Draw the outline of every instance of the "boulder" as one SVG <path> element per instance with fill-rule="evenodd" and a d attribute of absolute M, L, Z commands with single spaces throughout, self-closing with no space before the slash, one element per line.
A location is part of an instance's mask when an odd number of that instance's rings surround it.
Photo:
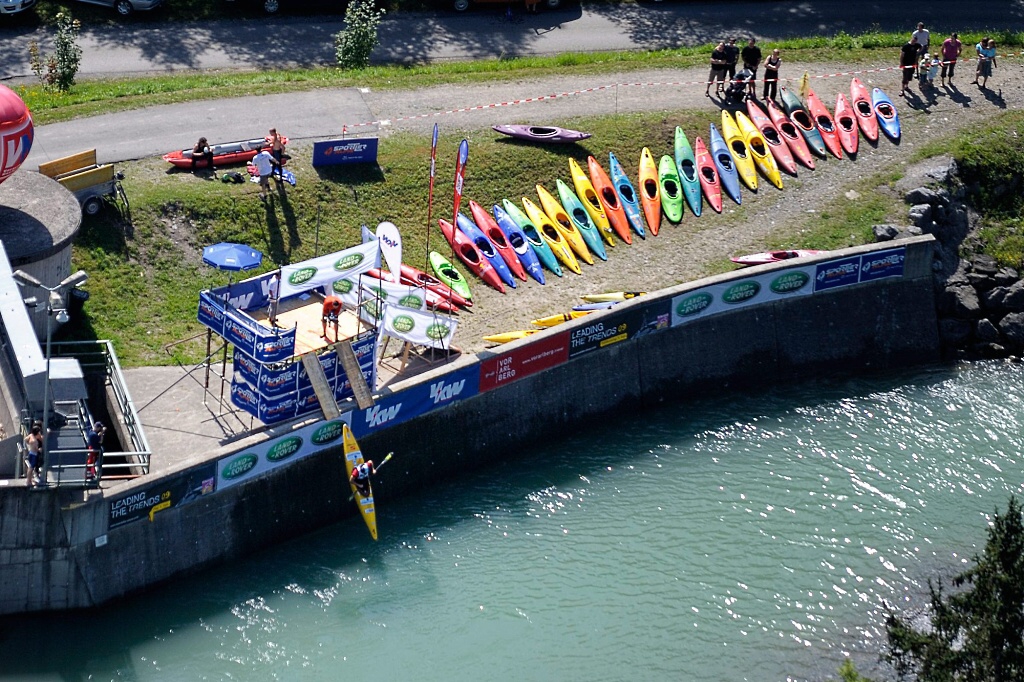
<path fill-rule="evenodd" d="M 940 296 L 938 309 L 940 313 L 960 319 L 975 319 L 982 316 L 982 307 L 977 293 L 972 286 L 947 286 Z"/>
<path fill-rule="evenodd" d="M 984 308 L 990 311 L 1004 311 L 1003 303 L 1009 288 L 998 286 L 981 294 L 981 301 Z"/>
<path fill-rule="evenodd" d="M 969 272 L 966 276 L 971 286 L 978 292 L 983 292 L 991 289 L 996 286 L 996 281 L 994 277 L 984 274 L 973 272 Z"/>
<path fill-rule="evenodd" d="M 1011 345 L 1016 348 L 1024 347 L 1024 313 L 1019 312 L 1015 312 L 1007 315 L 1000 321 L 999 328 L 1003 335 Z"/>
<path fill-rule="evenodd" d="M 986 342 L 997 342 L 1000 338 L 1000 334 L 998 328 L 988 319 L 982 318 L 976 322 L 974 332 L 975 336 L 979 341 Z"/>
<path fill-rule="evenodd" d="M 1003 358 L 1008 355 L 1008 350 L 1002 345 L 992 342 L 980 342 L 971 345 L 971 351 L 976 355 L 982 358 L 990 359 Z"/>
<path fill-rule="evenodd" d="M 1002 300 L 1002 307 L 1006 310 L 1013 312 L 1020 312 L 1024 311 L 1024 281 L 1019 281 L 1008 287 L 1005 295 Z"/>
<path fill-rule="evenodd" d="M 872 228 L 876 242 L 881 242 L 893 240 L 899 235 L 899 229 L 897 226 L 885 224 L 875 225 Z"/>
<path fill-rule="evenodd" d="M 912 224 L 921 228 L 927 232 L 932 224 L 932 206 L 928 204 L 917 204 L 910 207 L 908 212 L 908 216 Z"/>
<path fill-rule="evenodd" d="M 924 204 L 935 205 L 940 203 L 940 196 L 938 192 L 926 187 L 918 187 L 907 193 L 905 197 L 905 201 L 910 204 Z"/>
<path fill-rule="evenodd" d="M 972 325 L 969 321 L 947 318 L 939 320 L 939 330 L 940 338 L 945 345 L 949 346 L 958 347 L 964 344 L 970 336 L 972 331 Z"/>
<path fill-rule="evenodd" d="M 1020 278 L 1019 273 L 1014 268 L 1008 267 L 1001 268 L 995 275 L 994 280 L 998 286 L 1010 286 Z"/>
<path fill-rule="evenodd" d="M 998 272 L 999 268 L 998 263 L 995 258 L 987 254 L 978 254 L 971 260 L 971 269 L 975 272 L 993 276 Z"/>

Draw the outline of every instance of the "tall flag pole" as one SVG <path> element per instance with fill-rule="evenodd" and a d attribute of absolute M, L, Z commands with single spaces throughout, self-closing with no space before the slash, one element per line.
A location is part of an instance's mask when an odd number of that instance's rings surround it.
<path fill-rule="evenodd" d="M 429 177 L 428 204 L 428 215 L 426 235 L 426 246 L 424 254 L 424 271 L 427 270 L 429 247 L 429 232 L 432 219 L 432 208 L 433 194 L 436 171 L 436 157 L 438 138 L 438 126 L 435 122 L 433 130 L 430 162 Z"/>

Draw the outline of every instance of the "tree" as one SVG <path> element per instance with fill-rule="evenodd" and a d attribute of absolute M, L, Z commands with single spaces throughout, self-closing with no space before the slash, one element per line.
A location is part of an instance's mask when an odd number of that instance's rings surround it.
<path fill-rule="evenodd" d="M 49 89 L 54 89 L 60 92 L 68 92 L 74 83 L 82 55 L 82 49 L 78 46 L 77 41 L 81 26 L 80 21 L 63 12 L 56 14 L 56 33 L 54 39 L 54 53 L 49 55 L 42 54 L 36 41 L 30 41 L 29 48 L 31 68 L 44 86 Z"/>
<path fill-rule="evenodd" d="M 902 680 L 912 674 L 921 682 L 1011 682 L 1024 679 L 1024 519 L 1020 502 L 1012 495 L 1006 513 L 1002 515 L 996 510 L 990 527 L 984 553 L 973 557 L 973 567 L 953 578 L 954 594 L 946 595 L 940 580 L 935 585 L 929 580 L 930 600 L 930 629 L 918 630 L 907 620 L 890 612 L 886 623 L 889 645 L 888 658 Z"/>
<path fill-rule="evenodd" d="M 379 43 L 378 27 L 385 10 L 375 8 L 373 0 L 353 0 L 346 9 L 345 20 L 346 28 L 335 35 L 336 60 L 339 66 L 346 69 L 363 68 L 369 65 L 371 53 Z"/>

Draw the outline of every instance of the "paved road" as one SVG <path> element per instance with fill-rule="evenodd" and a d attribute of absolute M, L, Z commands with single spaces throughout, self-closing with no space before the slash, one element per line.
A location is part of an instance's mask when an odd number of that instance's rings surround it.
<path fill-rule="evenodd" d="M 569 51 L 663 48 L 707 43 L 724 35 L 756 35 L 765 40 L 790 36 L 865 32 L 877 25 L 889 30 L 910 30 L 922 19 L 938 32 L 1003 28 L 1024 31 L 1024 0 L 996 1 L 969 6 L 953 0 L 862 2 L 791 0 L 723 0 L 719 2 L 667 2 L 615 5 L 576 5 L 535 15 L 516 14 L 509 20 L 502 9 L 481 8 L 468 12 L 407 13 L 386 18 L 380 31 L 381 43 L 373 58 L 382 62 L 419 62 L 431 60 L 496 58 L 505 55 L 551 54 Z M 339 18 L 278 17 L 216 22 L 203 25 L 137 21 L 118 28 L 85 28 L 80 39 L 84 52 L 80 73 L 85 76 L 194 70 L 324 64 L 333 63 L 332 35 L 344 27 Z M 27 45 L 34 39 L 47 46 L 47 32 L 0 30 L 0 80 L 31 78 Z M 945 22 L 944 17 L 956 17 L 955 23 Z"/>

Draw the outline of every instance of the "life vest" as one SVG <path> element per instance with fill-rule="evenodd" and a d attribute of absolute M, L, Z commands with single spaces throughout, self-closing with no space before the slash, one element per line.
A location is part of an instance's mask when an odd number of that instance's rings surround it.
<path fill-rule="evenodd" d="M 365 462 L 353 468 L 352 474 L 356 480 L 365 480 L 369 478 L 370 472 L 369 467 Z"/>

